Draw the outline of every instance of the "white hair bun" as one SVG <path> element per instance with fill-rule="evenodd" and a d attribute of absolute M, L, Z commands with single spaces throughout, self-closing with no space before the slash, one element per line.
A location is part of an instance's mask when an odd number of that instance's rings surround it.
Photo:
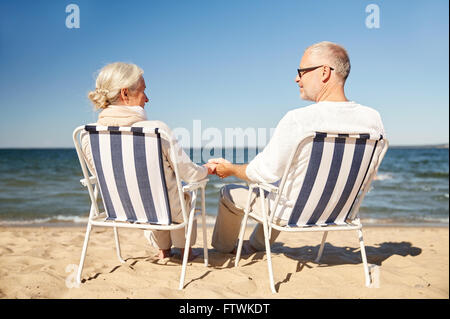
<path fill-rule="evenodd" d="M 103 109 L 118 101 L 120 96 L 120 92 L 122 88 L 127 88 L 130 90 L 134 90 L 137 86 L 144 72 L 137 65 L 120 62 L 116 62 L 107 65 L 100 70 L 96 80 L 96 90 L 88 92 L 88 98 L 93 102 L 95 109 Z"/>

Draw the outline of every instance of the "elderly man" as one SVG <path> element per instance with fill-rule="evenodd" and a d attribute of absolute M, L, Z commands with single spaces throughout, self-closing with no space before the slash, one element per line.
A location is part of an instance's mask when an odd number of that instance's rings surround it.
<path fill-rule="evenodd" d="M 237 165 L 232 164 L 222 159 L 215 159 L 210 161 L 219 177 L 224 178 L 232 175 L 247 181 L 257 182 L 274 183 L 280 180 L 287 164 L 288 158 L 291 152 L 308 133 L 315 131 L 341 133 L 364 132 L 384 135 L 383 125 L 379 113 L 373 109 L 348 100 L 344 92 L 344 85 L 350 71 L 350 63 L 348 55 L 344 48 L 334 43 L 328 42 L 320 42 L 307 48 L 300 62 L 300 66 L 295 80 L 300 89 L 300 94 L 302 99 L 314 101 L 315 103 L 306 107 L 291 110 L 279 122 L 271 139 L 263 151 L 256 156 L 249 164 Z M 221 189 L 218 213 L 212 239 L 212 246 L 219 251 L 226 253 L 232 253 L 235 248 L 248 194 L 248 188 L 237 185 L 227 185 Z M 280 225 L 286 225 L 288 221 L 283 219 L 287 212 L 292 210 L 301 187 L 301 181 L 295 178 L 296 174 L 290 174 L 285 185 L 286 192 L 280 204 L 284 206 L 279 215 L 274 217 L 274 222 Z M 259 250 L 264 250 L 264 238 L 262 225 L 258 223 L 251 236 L 246 251 Z M 260 213 L 259 201 L 255 192 L 251 203 L 253 211 Z M 279 232 L 272 229 L 270 243 L 274 242 Z M 300 170 L 300 163 L 296 165 Z"/>

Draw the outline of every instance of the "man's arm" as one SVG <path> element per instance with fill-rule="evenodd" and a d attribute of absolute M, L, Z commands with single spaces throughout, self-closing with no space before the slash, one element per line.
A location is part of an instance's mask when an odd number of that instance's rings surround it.
<path fill-rule="evenodd" d="M 219 163 L 216 167 L 216 174 L 221 178 L 225 178 L 229 176 L 235 176 L 240 179 L 247 181 L 249 181 L 249 180 L 246 173 L 247 164 L 240 165 L 228 163 Z"/>
<path fill-rule="evenodd" d="M 257 154 L 253 160 L 248 164 L 240 165 L 232 164 L 228 161 L 224 159 L 212 159 L 208 162 L 217 164 L 215 172 L 219 177 L 224 178 L 232 175 L 246 181 L 272 183 L 277 181 L 281 178 L 285 168 L 286 163 L 293 149 L 296 147 L 298 139 L 292 137 L 292 131 L 298 129 L 298 123 L 292 117 L 292 113 L 288 112 L 279 122 L 272 137 L 267 145 L 261 153 Z M 246 174 L 248 170 L 249 175 Z"/>

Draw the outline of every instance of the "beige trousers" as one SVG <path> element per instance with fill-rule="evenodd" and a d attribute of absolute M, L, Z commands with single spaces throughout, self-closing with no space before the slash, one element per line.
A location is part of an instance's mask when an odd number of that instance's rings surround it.
<path fill-rule="evenodd" d="M 241 223 L 244 215 L 245 204 L 247 203 L 249 188 L 241 185 L 230 184 L 221 188 L 218 212 L 212 238 L 212 246 L 219 251 L 225 253 L 230 253 L 236 246 L 239 235 Z M 263 225 L 258 223 L 255 227 L 250 237 L 249 241 L 252 247 L 259 251 L 265 250 L 264 233 Z M 250 207 L 254 213 L 261 214 L 261 206 L 259 194 L 259 190 L 257 188 L 252 194 Z M 272 228 L 270 242 L 271 245 L 278 236 L 280 232 Z M 287 222 L 274 217 L 274 223 L 280 225 L 285 225 Z M 266 203 L 267 208 L 267 199 L 265 199 Z"/>
<path fill-rule="evenodd" d="M 173 246 L 177 248 L 185 248 L 186 237 L 185 236 L 187 230 L 186 227 L 181 229 L 173 230 L 145 230 L 144 235 L 147 239 L 155 248 L 165 250 L 169 249 Z M 197 230 L 197 222 L 194 218 L 191 236 L 190 247 L 196 244 Z M 190 203 L 191 197 L 190 193 L 185 193 L 184 196 L 186 202 L 186 206 L 187 214 L 189 214 L 190 208 Z M 183 218 L 181 210 L 178 215 L 172 217 L 174 223 L 183 223 Z"/>
<path fill-rule="evenodd" d="M 165 250 L 169 249 L 173 246 L 177 248 L 185 248 L 185 243 L 186 239 L 185 234 L 185 227 L 180 229 L 167 231 L 168 230 L 147 230 L 143 232 L 145 236 L 155 248 Z M 194 220 L 192 229 L 190 246 L 192 247 L 196 243 L 197 229 L 197 222 L 198 221 Z"/>

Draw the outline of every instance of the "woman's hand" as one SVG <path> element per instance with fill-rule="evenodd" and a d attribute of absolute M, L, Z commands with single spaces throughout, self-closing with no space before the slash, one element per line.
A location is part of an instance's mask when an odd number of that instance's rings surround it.
<path fill-rule="evenodd" d="M 207 163 L 202 166 L 206 167 L 208 170 L 208 174 L 211 175 L 216 174 L 216 170 L 217 164 L 213 163 Z"/>
<path fill-rule="evenodd" d="M 225 163 L 232 163 L 227 160 L 223 158 L 214 158 L 209 160 L 208 159 L 208 163 L 218 164 Z"/>

